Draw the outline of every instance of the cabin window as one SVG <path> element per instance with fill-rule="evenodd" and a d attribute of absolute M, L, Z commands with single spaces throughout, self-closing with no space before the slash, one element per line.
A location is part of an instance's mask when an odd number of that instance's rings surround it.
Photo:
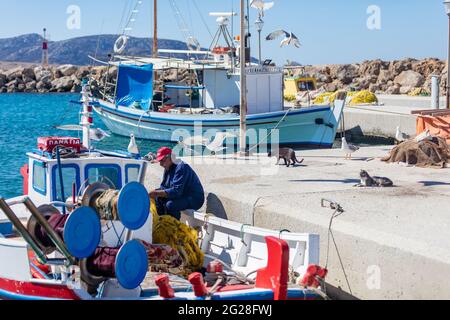
<path fill-rule="evenodd" d="M 93 164 L 91 165 L 87 165 L 85 169 L 85 176 L 87 180 L 88 178 L 88 183 L 91 184 L 96 182 L 100 182 L 104 183 L 108 185 L 112 188 L 117 190 L 122 188 L 122 180 L 121 167 L 117 165 L 111 164 L 99 165 L 101 164 Z"/>
<path fill-rule="evenodd" d="M 46 195 L 46 170 L 44 162 L 34 161 L 33 166 L 33 189 L 37 192 L 43 195 Z"/>
<path fill-rule="evenodd" d="M 301 81 L 298 83 L 298 87 L 300 91 L 311 91 L 315 90 L 314 82 L 312 81 Z"/>
<path fill-rule="evenodd" d="M 58 165 L 52 168 L 52 184 L 53 186 L 52 191 L 52 195 L 53 201 L 59 201 L 64 202 L 68 197 L 72 195 L 73 189 L 73 185 L 75 182 L 75 191 L 77 195 L 80 185 L 80 171 L 78 166 L 74 164 L 64 164 L 61 169 L 62 171 L 64 191 L 64 198 L 62 195 Z"/>
<path fill-rule="evenodd" d="M 140 165 L 127 165 L 125 168 L 126 175 L 125 182 L 125 183 L 134 182 L 138 182 L 139 180 Z"/>

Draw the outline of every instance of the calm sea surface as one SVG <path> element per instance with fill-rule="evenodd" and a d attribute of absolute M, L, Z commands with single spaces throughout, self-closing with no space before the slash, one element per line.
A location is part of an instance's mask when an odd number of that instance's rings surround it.
<path fill-rule="evenodd" d="M 7 198 L 18 196 L 22 194 L 22 180 L 19 170 L 27 161 L 26 153 L 37 147 L 37 138 L 41 136 L 49 136 L 58 135 L 78 137 L 78 133 L 57 130 L 53 127 L 64 124 L 79 124 L 80 106 L 70 102 L 79 100 L 80 96 L 76 94 L 0 94 L 0 196 Z M 122 137 L 114 136 L 94 145 L 100 149 L 107 150 L 126 150 L 129 143 L 129 138 Z M 141 153 L 154 152 L 163 145 L 162 143 L 138 140 L 137 142 L 141 149 Z M 94 126 L 106 129 L 100 119 L 96 117 Z"/>

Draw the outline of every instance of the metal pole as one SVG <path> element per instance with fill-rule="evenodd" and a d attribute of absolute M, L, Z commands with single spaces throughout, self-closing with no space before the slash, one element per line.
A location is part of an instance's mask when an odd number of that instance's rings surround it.
<path fill-rule="evenodd" d="M 257 31 L 259 32 L 259 60 L 261 66 L 262 64 L 262 58 L 261 43 L 261 34 L 262 30 Z"/>
<path fill-rule="evenodd" d="M 246 117 L 247 109 L 246 68 L 246 40 L 245 33 L 246 35 L 245 24 L 245 0 L 241 0 L 240 9 L 241 12 L 240 31 L 241 36 L 240 43 L 240 81 L 241 88 L 240 93 L 240 155 L 245 157 L 246 151 Z"/>
<path fill-rule="evenodd" d="M 448 51 L 447 70 L 447 81 L 446 104 L 445 109 L 449 109 L 450 107 L 450 14 L 447 16 L 449 17 L 449 21 L 448 46 Z"/>
<path fill-rule="evenodd" d="M 30 246 L 33 251 L 36 255 L 40 263 L 47 264 L 47 259 L 45 255 L 39 246 L 35 241 L 31 235 L 18 218 L 4 199 L 0 197 L 0 208 L 5 214 L 17 230 L 18 232 L 23 238 Z"/>
<path fill-rule="evenodd" d="M 157 10 L 157 0 L 154 0 L 154 26 L 153 45 L 153 57 L 156 58 L 157 58 L 158 54 L 158 29 Z"/>

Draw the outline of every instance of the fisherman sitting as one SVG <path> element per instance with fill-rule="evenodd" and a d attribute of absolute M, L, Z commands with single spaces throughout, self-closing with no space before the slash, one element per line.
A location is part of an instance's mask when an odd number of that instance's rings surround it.
<path fill-rule="evenodd" d="M 156 160 L 165 170 L 163 180 L 159 189 L 151 191 L 149 195 L 151 199 L 155 199 L 157 210 L 159 215 L 169 215 L 179 220 L 181 217 L 181 211 L 188 210 L 199 210 L 203 205 L 205 200 L 203 187 L 197 175 L 189 165 L 181 161 L 176 160 L 171 149 L 164 147 L 158 150 Z"/>

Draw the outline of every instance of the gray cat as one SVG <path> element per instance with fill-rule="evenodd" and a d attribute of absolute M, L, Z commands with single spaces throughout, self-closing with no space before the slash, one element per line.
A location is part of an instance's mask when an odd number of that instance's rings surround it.
<path fill-rule="evenodd" d="M 371 177 L 366 170 L 361 170 L 360 174 L 361 182 L 358 184 L 354 186 L 357 187 L 393 187 L 394 185 L 392 181 L 388 178 L 384 177 L 375 177 L 377 176 Z"/>
<path fill-rule="evenodd" d="M 282 158 L 283 159 L 286 166 L 290 167 L 291 163 L 292 165 L 299 164 L 303 163 L 304 159 L 303 158 L 300 162 L 297 158 L 294 150 L 290 148 L 279 148 L 278 153 L 274 152 L 275 153 L 270 152 L 268 153 L 268 157 L 270 157 L 274 156 L 278 157 L 277 166 Z"/>

